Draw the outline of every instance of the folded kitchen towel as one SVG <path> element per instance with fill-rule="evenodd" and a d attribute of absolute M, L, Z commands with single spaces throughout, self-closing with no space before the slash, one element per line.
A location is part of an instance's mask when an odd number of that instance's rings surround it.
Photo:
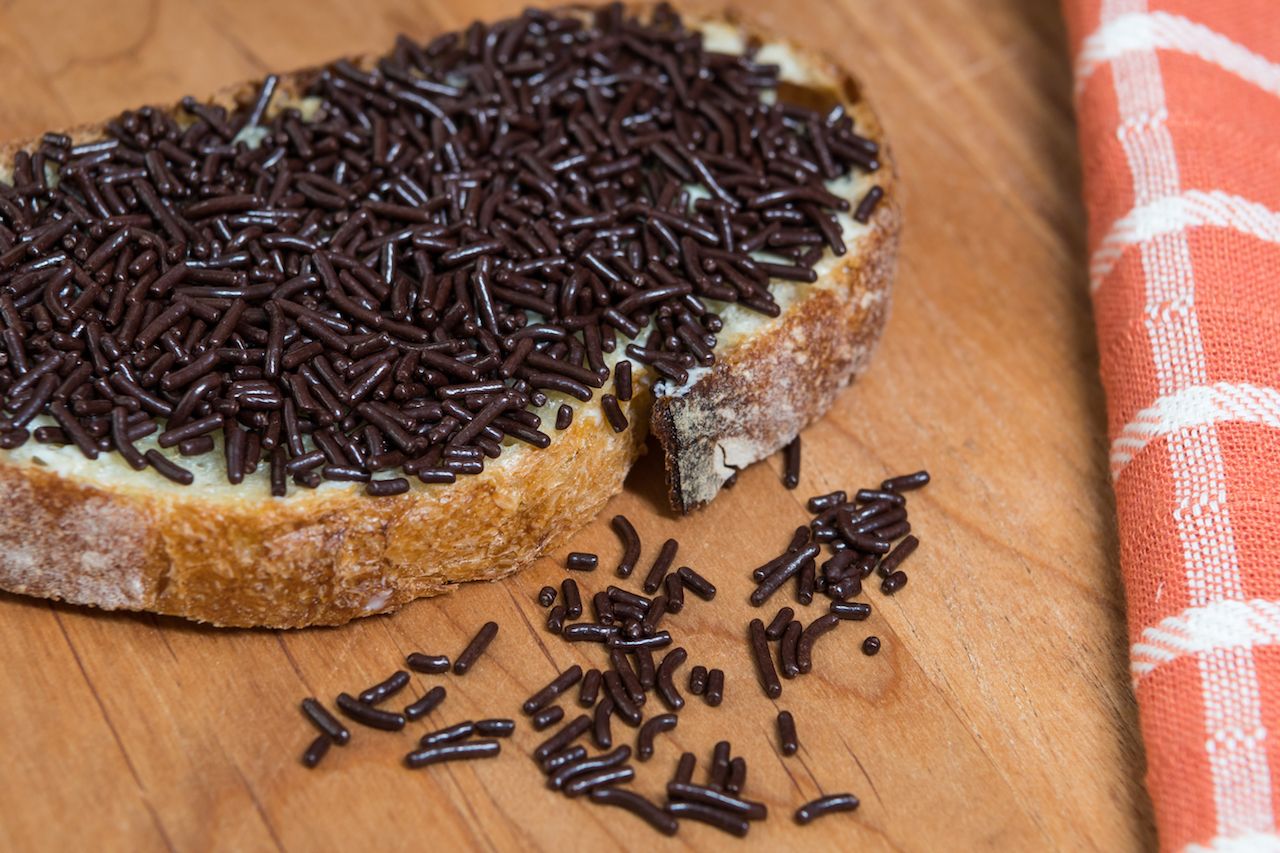
<path fill-rule="evenodd" d="M 1148 759 L 1148 781 L 1163 850 L 1279 850 L 1280 782 L 1280 2 L 1273 0 L 1063 0 L 1070 33 L 1090 235 L 1090 276 L 1108 411 L 1111 471 L 1116 497 L 1131 646 L 1131 671 Z"/>

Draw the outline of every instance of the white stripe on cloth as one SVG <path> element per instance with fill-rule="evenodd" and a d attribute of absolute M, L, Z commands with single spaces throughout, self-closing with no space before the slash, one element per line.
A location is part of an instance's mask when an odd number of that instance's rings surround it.
<path fill-rule="evenodd" d="M 1118 138 L 1127 158 L 1134 185 L 1134 206 L 1144 206 L 1182 193 L 1176 150 L 1166 122 L 1168 113 L 1157 48 L 1183 50 L 1270 83 L 1270 63 L 1243 62 L 1237 46 L 1203 27 L 1172 16 L 1149 12 L 1145 0 L 1103 0 L 1100 29 L 1086 40 L 1076 63 L 1078 95 L 1100 63 L 1111 61 L 1119 112 Z M 1197 654 L 1201 682 L 1206 757 L 1209 765 L 1218 837 L 1274 830 L 1270 776 L 1264 742 L 1258 679 L 1251 649 Z M 1225 465 L 1213 423 L 1175 432 L 1167 443 L 1175 500 L 1173 519 L 1179 536 L 1191 607 L 1244 597 L 1226 493 Z M 1195 280 L 1185 231 L 1157 235 L 1140 246 L 1145 288 L 1145 321 L 1160 397 L 1172 396 L 1186 388 L 1209 383 L 1204 349 L 1194 303 Z M 1280 72 L 1277 68 L 1275 91 L 1280 92 Z"/>
<path fill-rule="evenodd" d="M 1214 652 L 1280 643 L 1280 600 L 1253 599 L 1247 601 L 1223 600 L 1187 609 L 1143 630 L 1140 641 L 1132 644 L 1130 670 L 1135 683 L 1164 665 L 1182 658 Z"/>
<path fill-rule="evenodd" d="M 1236 422 L 1280 428 L 1280 389 L 1246 383 L 1217 383 L 1207 386 L 1191 386 L 1158 399 L 1153 405 L 1137 413 L 1112 442 L 1110 456 L 1111 472 L 1113 479 L 1151 442 L 1184 429 L 1225 422 Z"/>
<path fill-rule="evenodd" d="M 1237 835 L 1216 837 L 1206 844 L 1191 844 L 1183 848 L 1183 853 L 1280 853 L 1280 835 L 1269 832 L 1246 832 Z"/>
<path fill-rule="evenodd" d="M 1280 214 L 1259 203 L 1219 190 L 1206 191 L 1191 190 L 1175 195 L 1162 197 L 1136 207 L 1114 223 L 1093 254 L 1090 263 L 1090 283 L 1092 291 L 1096 291 L 1110 274 L 1127 249 L 1166 234 L 1174 234 L 1198 227 L 1215 227 L 1232 229 L 1264 241 L 1280 243 Z"/>
<path fill-rule="evenodd" d="M 1075 63 L 1076 95 L 1080 95 L 1089 78 L 1098 68 L 1127 54 L 1150 53 L 1160 50 L 1172 51 L 1190 55 L 1217 66 L 1272 94 L 1280 95 L 1280 65 L 1200 23 L 1166 12 L 1129 11 L 1105 19 L 1103 25 L 1085 40 Z"/>

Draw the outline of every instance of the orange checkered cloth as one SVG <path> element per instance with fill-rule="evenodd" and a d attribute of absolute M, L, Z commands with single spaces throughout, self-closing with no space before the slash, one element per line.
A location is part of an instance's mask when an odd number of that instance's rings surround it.
<path fill-rule="evenodd" d="M 1161 846 L 1167 850 L 1277 850 L 1280 807 L 1280 1 L 1263 0 L 1062 0 L 1069 26 L 1090 230 L 1090 276 L 1108 409 L 1111 471 L 1116 495 L 1131 647 L 1131 674 L 1138 702 Z"/>

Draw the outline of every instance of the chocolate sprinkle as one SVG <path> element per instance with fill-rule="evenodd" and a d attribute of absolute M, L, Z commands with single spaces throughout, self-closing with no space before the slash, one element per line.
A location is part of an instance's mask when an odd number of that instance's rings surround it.
<path fill-rule="evenodd" d="M 624 552 L 615 571 L 619 577 L 628 577 L 633 572 L 640 555 L 641 545 L 638 534 L 629 520 L 624 515 L 616 515 L 611 521 L 611 526 L 623 544 Z"/>
<path fill-rule="evenodd" d="M 541 731 L 561 721 L 564 716 L 564 711 L 561 706 L 555 705 L 544 709 L 536 713 L 531 720 L 532 725 L 535 731 Z"/>
<path fill-rule="evenodd" d="M 414 769 L 432 764 L 450 761 L 493 757 L 500 754 L 501 748 L 499 741 L 489 739 L 469 741 L 464 743 L 453 743 L 420 749 L 406 755 L 405 763 L 409 768 Z"/>
<path fill-rule="evenodd" d="M 798 436 L 784 447 L 784 467 L 783 484 L 788 489 L 794 489 L 798 487 L 800 478 L 801 458 L 801 438 Z"/>
<path fill-rule="evenodd" d="M 645 593 L 652 594 L 656 592 L 662 584 L 668 570 L 675 558 L 679 544 L 674 538 L 669 538 L 663 544 L 658 555 L 655 560 L 643 583 Z"/>
<path fill-rule="evenodd" d="M 321 734 L 314 739 L 302 755 L 301 761 L 304 766 L 310 769 L 316 767 L 329 750 L 332 742 L 330 738 L 325 734 Z"/>
<path fill-rule="evenodd" d="M 619 433 L 624 432 L 628 426 L 628 421 L 621 409 L 617 398 L 611 394 L 604 394 L 601 399 L 601 406 L 614 432 Z"/>
<path fill-rule="evenodd" d="M 559 674 L 550 682 L 527 699 L 522 706 L 523 712 L 527 715 L 532 715 L 551 704 L 562 694 L 580 681 L 583 677 L 583 671 L 581 666 L 575 664 L 563 672 Z"/>
<path fill-rule="evenodd" d="M 340 745 L 346 745 L 350 739 L 350 731 L 321 704 L 314 698 L 309 697 L 302 701 L 301 706 L 303 713 L 326 738 Z"/>
<path fill-rule="evenodd" d="M 391 731 L 398 731 L 404 728 L 405 718 L 402 714 L 391 712 L 383 711 L 361 702 L 346 693 L 340 693 L 336 699 L 336 703 L 341 711 L 353 720 L 366 726 Z"/>
<path fill-rule="evenodd" d="M 781 751 L 784 756 L 794 755 L 798 750 L 799 746 L 794 719 L 790 712 L 783 710 L 777 714 L 777 724 Z"/>
<path fill-rule="evenodd" d="M 448 671 L 450 667 L 450 661 L 447 655 L 431 655 L 415 652 L 408 655 L 405 660 L 406 666 L 414 671 L 427 674 L 438 674 Z"/>
<path fill-rule="evenodd" d="M 679 818 L 688 818 L 704 823 L 738 837 L 745 837 L 749 830 L 749 822 L 744 818 L 705 804 L 686 801 L 672 801 L 667 804 L 667 812 Z"/>
<path fill-rule="evenodd" d="M 637 793 L 625 789 L 612 787 L 597 787 L 590 792 L 589 797 L 592 802 L 607 805 L 619 806 L 638 816 L 664 835 L 670 836 L 676 833 L 679 825 L 677 820 Z"/>
<path fill-rule="evenodd" d="M 491 621 L 484 624 L 461 654 L 456 659 L 453 666 L 453 672 L 458 675 L 465 674 L 479 659 L 497 634 L 499 629 L 497 623 Z"/>
<path fill-rule="evenodd" d="M 763 621 L 759 619 L 752 619 L 749 625 L 749 633 L 750 645 L 755 662 L 761 685 L 767 697 L 771 699 L 777 699 L 782 694 L 782 687 L 779 681 L 769 646 Z"/>
<path fill-rule="evenodd" d="M 701 665 L 695 665 L 690 669 L 689 684 L 689 691 L 694 695 L 700 696 L 704 694 L 708 676 L 708 671 L 706 667 Z"/>
<path fill-rule="evenodd" d="M 713 707 L 719 706 L 723 702 L 724 680 L 725 676 L 722 670 L 715 668 L 708 671 L 706 688 L 704 696 L 706 703 Z"/>
<path fill-rule="evenodd" d="M 639 761 L 646 761 L 653 756 L 654 749 L 653 742 L 657 734 L 670 731 L 676 728 L 679 719 L 673 712 L 653 717 L 645 722 L 640 728 L 637 739 L 636 757 Z"/>
<path fill-rule="evenodd" d="M 802 806 L 795 812 L 794 819 L 799 824 L 804 825 L 819 817 L 829 814 L 857 810 L 860 801 L 852 794 L 845 793 L 826 796 L 812 801 Z"/>
<path fill-rule="evenodd" d="M 567 569 L 581 571 L 591 571 L 597 568 L 598 564 L 598 557 L 596 554 L 580 552 L 572 552 L 567 556 L 565 565 Z"/>
<path fill-rule="evenodd" d="M 403 714 L 407 720 L 417 720 L 435 710 L 443 701 L 446 697 L 446 688 L 438 684 L 430 690 L 419 699 L 405 707 Z"/>
<path fill-rule="evenodd" d="M 358 697 L 360 702 L 369 705 L 375 705 L 398 692 L 407 686 L 409 682 L 409 673 L 403 670 L 398 670 L 386 679 L 362 692 Z"/>

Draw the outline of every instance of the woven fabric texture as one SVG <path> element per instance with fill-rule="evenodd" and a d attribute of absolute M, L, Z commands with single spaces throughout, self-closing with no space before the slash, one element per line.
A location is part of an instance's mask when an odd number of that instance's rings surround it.
<path fill-rule="evenodd" d="M 1063 0 L 1070 34 L 1090 236 L 1090 274 L 1108 415 L 1131 648 L 1131 666 L 1162 850 L 1280 850 L 1280 447 L 1280 3 L 1267 0 Z"/>

